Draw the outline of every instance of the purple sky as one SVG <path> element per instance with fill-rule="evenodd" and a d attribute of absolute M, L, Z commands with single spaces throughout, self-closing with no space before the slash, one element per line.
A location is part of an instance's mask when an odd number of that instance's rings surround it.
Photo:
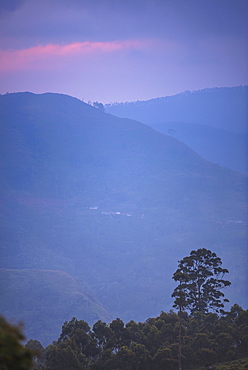
<path fill-rule="evenodd" d="M 248 84 L 248 0 L 0 0 L 0 93 L 23 91 L 39 93 L 50 91 L 68 94 L 86 100 L 105 102 L 144 100 L 161 96 L 171 95 L 187 90 L 194 90 L 210 87 L 218 87 L 244 85 Z"/>

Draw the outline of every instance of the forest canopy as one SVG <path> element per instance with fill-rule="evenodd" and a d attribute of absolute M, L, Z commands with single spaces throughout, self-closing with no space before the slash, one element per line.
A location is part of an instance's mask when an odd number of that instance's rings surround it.
<path fill-rule="evenodd" d="M 161 369 L 174 370 L 178 369 L 178 337 L 181 324 L 182 336 L 182 369 L 196 369 L 201 366 L 212 366 L 219 362 L 241 360 L 247 355 L 248 341 L 248 310 L 244 310 L 236 304 L 227 312 L 220 315 L 213 313 L 203 313 L 197 312 L 190 315 L 185 312 L 176 313 L 172 311 L 168 313 L 162 312 L 157 318 L 150 318 L 143 323 L 131 321 L 126 324 L 118 318 L 107 324 L 98 320 L 91 329 L 85 321 L 74 318 L 64 323 L 61 334 L 57 341 L 46 348 L 46 356 L 36 369 L 53 370 L 73 369 L 78 370 L 85 369 L 98 370 L 103 369 L 148 370 Z"/>
<path fill-rule="evenodd" d="M 162 311 L 158 317 L 148 319 L 144 322 L 136 322 L 132 320 L 125 324 L 119 317 L 108 323 L 98 320 L 91 328 L 85 320 L 79 320 L 75 317 L 63 324 L 59 338 L 44 349 L 39 341 L 31 339 L 26 343 L 25 348 L 21 343 L 24 338 L 19 327 L 10 326 L 5 319 L 1 318 L 0 325 L 0 369 L 65 370 L 71 369 L 76 370 L 86 369 L 93 370 L 155 370 L 163 369 L 170 370 L 183 369 L 187 370 L 196 369 L 202 366 L 213 369 L 217 363 L 235 361 L 241 365 L 237 368 L 242 369 L 248 366 L 247 352 L 248 346 L 248 311 L 236 304 L 231 307 L 230 311 L 223 311 L 224 304 L 219 300 L 225 296 L 219 293 L 219 289 L 230 285 L 229 281 L 223 280 L 223 275 L 229 272 L 221 267 L 221 259 L 205 248 L 190 252 L 190 256 L 179 261 L 179 266 L 172 278 L 179 284 L 172 294 L 175 298 L 174 307 L 179 309 L 178 314 L 172 310 L 167 313 Z M 207 299 L 206 293 L 210 286 L 212 290 Z M 31 353 L 34 358 L 31 365 Z M 211 281 L 216 278 L 215 284 Z"/>

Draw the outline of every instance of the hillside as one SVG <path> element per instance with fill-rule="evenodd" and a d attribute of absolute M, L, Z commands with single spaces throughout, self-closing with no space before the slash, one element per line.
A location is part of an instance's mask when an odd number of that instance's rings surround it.
<path fill-rule="evenodd" d="M 160 132 L 171 135 L 187 144 L 204 158 L 225 167 L 248 174 L 248 156 L 247 152 L 248 140 L 248 86 L 241 87 L 208 89 L 190 92 L 188 91 L 177 95 L 154 99 L 150 100 L 116 104 L 109 104 L 105 106 L 107 112 L 120 117 L 125 117 L 138 120 L 149 125 Z"/>
<path fill-rule="evenodd" d="M 194 91 L 188 91 L 175 95 L 152 99 L 147 101 L 143 101 L 109 104 L 105 106 L 106 111 L 117 116 L 135 119 L 145 123 L 156 122 L 183 122 L 206 125 L 235 132 L 247 133 L 247 124 L 248 110 L 247 106 L 248 96 L 248 85 L 228 88 L 212 88 Z"/>
<path fill-rule="evenodd" d="M 25 335 L 29 338 L 35 338 L 41 341 L 44 345 L 48 345 L 59 336 L 62 324 L 73 317 L 84 317 L 91 325 L 98 320 L 109 321 L 111 318 L 107 311 L 68 274 L 60 271 L 29 269 L 20 270 L 0 269 L 1 293 L 0 312 L 6 317 L 12 318 L 17 322 L 24 322 Z"/>
<path fill-rule="evenodd" d="M 248 174 L 248 153 L 247 149 L 248 145 L 248 134 L 244 133 L 239 133 L 217 128 L 211 126 L 181 122 L 164 122 L 162 123 L 153 123 L 151 126 L 158 131 L 178 139 L 182 141 L 197 152 L 204 158 L 212 162 L 231 169 L 237 171 Z"/>
<path fill-rule="evenodd" d="M 60 270 L 68 273 L 89 291 L 109 310 L 113 317 L 119 317 L 126 321 L 132 319 L 139 321 L 158 314 L 162 310 L 169 310 L 172 305 L 171 293 L 174 288 L 171 277 L 177 266 L 177 261 L 194 249 L 203 247 L 213 250 L 222 258 L 223 266 L 230 270 L 229 280 L 233 283 L 227 294 L 232 303 L 236 302 L 245 308 L 248 303 L 244 294 L 247 272 L 244 262 L 247 256 L 247 177 L 204 160 L 195 152 L 177 139 L 160 133 L 145 125 L 133 120 L 118 118 L 100 111 L 72 97 L 56 94 L 45 94 L 18 93 L 0 96 L 1 141 L 0 145 L 1 167 L 1 267 L 5 269 L 33 269 Z"/>

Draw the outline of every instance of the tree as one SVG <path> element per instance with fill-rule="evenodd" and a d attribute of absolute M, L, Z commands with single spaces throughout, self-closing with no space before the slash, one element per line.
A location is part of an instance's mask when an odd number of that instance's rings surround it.
<path fill-rule="evenodd" d="M 172 278 L 180 284 L 173 291 L 172 295 L 175 299 L 173 307 L 177 308 L 181 311 L 190 310 L 191 314 L 195 312 L 201 312 L 206 313 L 210 311 L 219 312 L 223 312 L 224 302 L 228 302 L 228 300 L 223 298 L 224 294 L 220 290 L 232 284 L 228 281 L 223 279 L 224 275 L 230 271 L 221 267 L 222 263 L 221 259 L 214 253 L 209 250 L 203 248 L 196 251 L 190 251 L 190 256 L 183 258 L 179 263 L 177 271 L 174 273 Z"/>
<path fill-rule="evenodd" d="M 32 370 L 41 369 L 44 367 L 42 365 L 45 361 L 45 350 L 41 343 L 37 340 L 29 339 L 25 346 L 25 347 L 31 351 L 33 358 Z"/>
<path fill-rule="evenodd" d="M 65 342 L 69 340 L 77 346 L 80 350 L 80 352 L 90 360 L 92 358 L 98 353 L 97 344 L 92 332 L 91 331 L 88 323 L 83 320 L 78 320 L 74 317 L 68 322 L 66 321 L 62 327 L 62 331 L 60 336 L 58 340 L 58 344 Z"/>
<path fill-rule="evenodd" d="M 76 333 L 77 334 L 82 332 L 86 334 L 90 332 L 90 328 L 88 324 L 88 323 L 83 320 L 77 320 L 76 316 L 75 318 L 74 316 L 69 322 L 67 321 L 66 320 L 62 327 L 62 331 L 58 340 L 58 343 L 65 341 L 74 337 Z"/>
<path fill-rule="evenodd" d="M 94 108 L 96 108 L 103 112 L 105 111 L 104 105 L 103 104 L 98 102 L 97 100 L 96 102 L 92 102 L 94 103 L 92 104 Z"/>
<path fill-rule="evenodd" d="M 45 369 L 48 370 L 82 370 L 88 367 L 88 362 L 85 355 L 81 353 L 80 349 L 74 341 L 70 339 L 62 342 L 58 345 L 53 344 L 49 346 L 46 357 Z"/>
<path fill-rule="evenodd" d="M 101 350 L 103 350 L 107 348 L 112 348 L 114 341 L 114 334 L 110 327 L 105 323 L 100 320 L 98 320 L 93 326 L 93 335 L 97 345 Z"/>
<path fill-rule="evenodd" d="M 49 347 L 46 357 L 46 370 L 65 370 L 63 369 L 80 370 L 86 368 L 90 368 L 91 363 L 95 361 L 95 358 L 99 352 L 96 341 L 87 322 L 83 320 L 78 320 L 74 317 L 68 322 L 66 321 L 62 327 L 62 331 L 57 343 L 55 343 Z"/>
<path fill-rule="evenodd" d="M 3 317 L 0 317 L 0 369 L 9 370 L 26 370 L 31 369 L 32 363 L 32 355 L 31 351 L 23 346 L 22 342 L 25 338 L 23 335 L 20 327 L 9 324 Z"/>

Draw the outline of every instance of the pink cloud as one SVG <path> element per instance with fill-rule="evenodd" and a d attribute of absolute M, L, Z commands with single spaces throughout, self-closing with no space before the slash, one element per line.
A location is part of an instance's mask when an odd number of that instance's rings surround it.
<path fill-rule="evenodd" d="M 125 41 L 101 42 L 86 42 L 80 43 L 80 42 L 64 45 L 49 44 L 44 46 L 40 45 L 31 48 L 18 50 L 0 50 L 0 72 L 6 72 L 26 69 L 53 68 L 55 61 L 69 57 L 85 57 L 94 54 L 104 54 L 118 51 L 131 50 L 139 50 L 148 48 L 153 44 L 153 40 L 123 40 Z"/>

